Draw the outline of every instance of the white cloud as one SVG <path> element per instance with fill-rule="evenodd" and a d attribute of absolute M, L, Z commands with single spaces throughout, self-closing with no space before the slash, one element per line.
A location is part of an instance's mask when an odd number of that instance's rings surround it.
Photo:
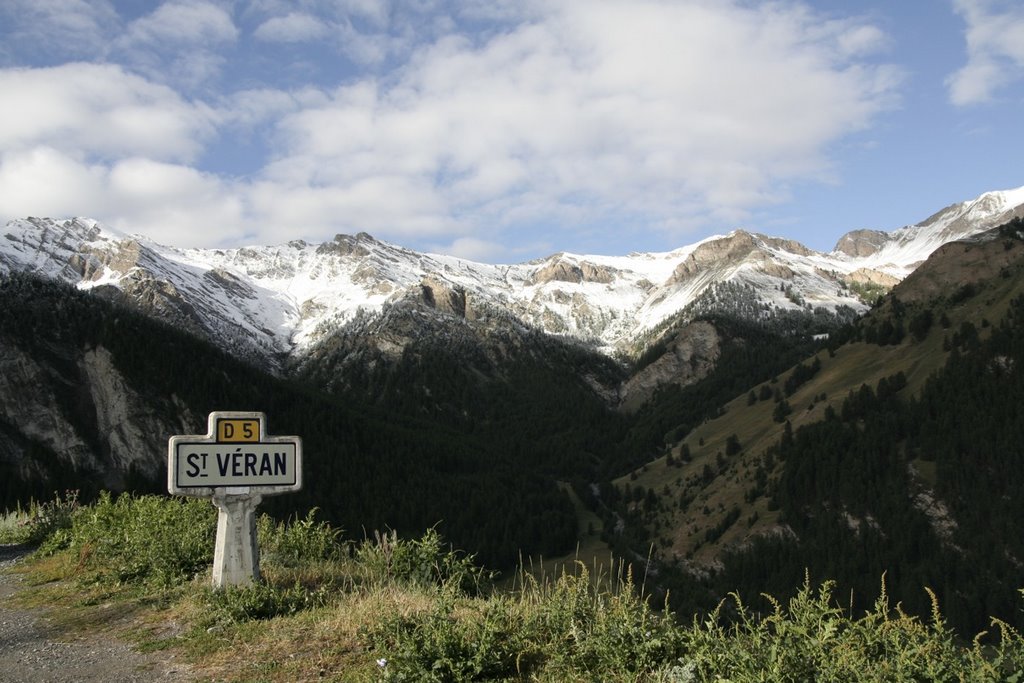
<path fill-rule="evenodd" d="M 434 195 L 432 205 L 450 213 L 426 222 L 441 225 L 469 218 L 501 227 L 517 216 L 550 214 L 587 223 L 610 214 L 654 221 L 691 217 L 696 203 L 704 216 L 733 215 L 776 198 L 776 181 L 820 176 L 830 169 L 825 149 L 842 136 L 867 127 L 878 113 L 891 106 L 898 78 L 894 70 L 853 60 L 882 41 L 878 28 L 852 21 L 823 23 L 803 8 L 778 3 L 754 9 L 723 3 L 600 0 L 556 3 L 545 17 L 478 43 L 454 35 L 421 48 L 393 81 L 368 80 L 335 90 L 329 103 L 287 116 L 280 125 L 289 145 L 268 171 L 269 177 L 353 191 L 364 179 L 394 176 Z"/>
<path fill-rule="evenodd" d="M 328 236 L 338 232 L 366 231 L 381 237 L 446 235 L 458 230 L 439 197 L 428 184 L 400 175 L 364 177 L 346 186 L 329 186 L 310 184 L 292 184 L 276 181 L 254 182 L 248 195 L 255 221 L 254 226 L 262 233 L 275 235 L 277 241 L 314 235 Z"/>
<path fill-rule="evenodd" d="M 155 162 L 147 159 L 132 158 L 120 161 L 111 168 L 106 188 L 111 204 L 107 211 L 113 213 L 112 224 L 125 231 L 135 231 L 142 225 L 147 234 L 159 240 L 203 246 L 221 245 L 239 240 L 245 232 L 245 211 L 241 192 L 215 176 L 185 166 Z"/>
<path fill-rule="evenodd" d="M 323 17 L 332 20 L 353 16 L 362 18 L 381 26 L 387 24 L 394 3 L 390 0 L 245 0 L 245 13 L 257 16 L 279 16 L 295 11 Z M 411 4 L 425 4 L 417 1 Z"/>
<path fill-rule="evenodd" d="M 257 40 L 268 42 L 305 44 L 318 42 L 331 46 L 356 65 L 377 65 L 396 55 L 407 55 L 417 38 L 426 40 L 434 33 L 425 26 L 427 7 L 417 6 L 422 3 L 400 3 L 397 11 L 390 0 L 298 0 L 285 2 L 278 0 L 254 0 L 247 5 L 243 14 L 260 22 L 253 34 Z"/>
<path fill-rule="evenodd" d="M 389 22 L 391 11 L 391 4 L 390 0 L 334 0 L 325 4 L 329 7 L 333 6 L 339 12 L 355 17 L 362 18 L 378 28 L 386 27 Z"/>
<path fill-rule="evenodd" d="M 357 61 L 378 64 L 371 75 L 347 72 L 339 87 L 317 89 L 299 82 L 292 91 L 255 87 L 212 94 L 209 103 L 190 101 L 163 83 L 213 83 L 239 33 L 223 6 L 196 0 L 174 0 L 130 24 L 117 52 L 137 69 L 87 64 L 0 71 L 0 91 L 20 104 L 0 111 L 0 215 L 90 214 L 124 229 L 180 244 L 209 245 L 243 234 L 255 241 L 272 242 L 367 230 L 386 239 L 425 240 L 472 258 L 494 258 L 503 236 L 534 222 L 597 233 L 644 225 L 675 233 L 712 220 L 739 220 L 755 208 L 780 200 L 780 187 L 793 180 L 819 180 L 831 173 L 829 148 L 845 136 L 871 125 L 879 113 L 894 105 L 898 73 L 869 59 L 887 40 L 877 27 L 859 20 L 825 20 L 800 4 L 655 0 L 554 0 L 500 4 L 469 1 L 434 15 L 371 0 L 332 3 L 254 1 L 242 13 L 261 40 L 311 40 L 322 33 Z M 268 163 L 232 178 L 201 171 L 204 152 L 222 136 L 266 133 Z M 462 35 L 457 27 L 466 20 L 498 23 L 484 33 Z M 414 16 L 430 17 L 417 35 L 408 34 Z M 402 55 L 408 57 L 398 69 L 386 72 L 381 65 Z M 26 177 L 49 190 L 23 193 Z"/>
<path fill-rule="evenodd" d="M 219 110 L 220 118 L 237 129 L 247 129 L 275 121 L 303 107 L 318 106 L 327 99 L 321 91 L 308 87 L 289 92 L 268 88 L 245 90 L 234 93 L 224 99 Z"/>
<path fill-rule="evenodd" d="M 983 103 L 992 99 L 996 91 L 1010 83 L 1024 79 L 1024 8 L 1018 5 L 990 0 L 955 0 L 955 7 L 966 23 L 967 63 L 946 80 L 952 102 L 958 106 Z"/>
<path fill-rule="evenodd" d="M 869 25 L 853 25 L 849 31 L 840 30 L 838 38 L 838 45 L 843 54 L 853 57 L 873 53 L 888 45 L 888 41 L 885 35 L 878 27 Z"/>
<path fill-rule="evenodd" d="M 4 41 L 9 48 L 12 42 L 20 51 L 31 53 L 42 52 L 46 54 L 74 58 L 95 56 L 105 54 L 108 42 L 118 31 L 121 23 L 117 13 L 108 0 L 6 0 L 0 4 L 0 23 L 5 24 L 10 33 Z"/>
<path fill-rule="evenodd" d="M 521 21 L 532 15 L 543 15 L 543 4 L 535 0 L 464 0 L 456 5 L 456 10 L 459 15 L 477 21 Z"/>
<path fill-rule="evenodd" d="M 138 158 L 129 158 L 110 164 L 83 162 L 46 146 L 0 156 L 0 219 L 6 220 L 33 215 L 54 217 L 81 216 L 96 218 L 127 233 L 142 233 L 165 243 L 211 247 L 237 244 L 245 236 L 246 226 L 242 188 L 228 186 L 221 179 L 186 166 L 164 163 Z"/>
<path fill-rule="evenodd" d="M 206 0 L 170 0 L 161 4 L 152 12 L 129 23 L 122 35 L 112 42 L 112 53 L 136 71 L 154 80 L 191 90 L 218 81 L 227 62 L 225 51 L 237 41 L 239 32 L 230 14 L 222 7 Z"/>
<path fill-rule="evenodd" d="M 161 240 L 208 245 L 230 236 L 242 236 L 244 190 L 185 164 L 194 163 L 217 130 L 218 114 L 208 106 L 186 102 L 170 88 L 147 81 L 116 66 L 74 63 L 52 68 L 0 70 L 0 90 L 19 106 L 0 108 L 0 217 L 4 220 L 30 215 L 59 217 L 79 215 L 97 218 L 129 232 L 141 232 Z"/>
<path fill-rule="evenodd" d="M 271 42 L 297 42 L 314 41 L 324 38 L 330 31 L 328 25 L 319 19 L 308 14 L 297 12 L 292 12 L 282 16 L 276 16 L 266 20 L 254 31 L 254 35 L 257 39 Z"/>
<path fill-rule="evenodd" d="M 52 148 L 42 146 L 27 150 L 4 153 L 0 158 L 0 216 L 4 221 L 29 216 L 63 217 L 72 216 L 103 216 L 108 207 L 102 193 L 107 171 L 102 166 L 82 163 Z"/>
<path fill-rule="evenodd" d="M 45 146 L 61 149 L 70 154 L 109 157 L 128 155 L 145 155 L 160 159 L 187 160 L 194 159 L 201 149 L 203 140 L 214 131 L 214 114 L 207 107 L 188 103 L 169 88 L 151 83 L 116 66 L 71 63 L 51 68 L 0 70 L 0 90 L 9 102 L 17 102 L 18 106 L 0 107 L 0 149 L 11 150 Z"/>
<path fill-rule="evenodd" d="M 459 237 L 447 245 L 435 245 L 431 250 L 482 263 L 492 263 L 500 261 L 507 255 L 507 248 L 500 243 L 471 237 Z"/>
<path fill-rule="evenodd" d="M 404 48 L 405 42 L 386 33 L 365 33 L 356 29 L 351 23 L 345 22 L 335 26 L 334 30 L 340 52 L 357 64 L 368 65 L 381 63 L 392 53 L 399 52 Z"/>
<path fill-rule="evenodd" d="M 205 45 L 233 43 L 237 38 L 239 33 L 229 13 L 214 3 L 202 0 L 172 0 L 163 3 L 152 12 L 132 22 L 121 42 L 128 45 Z"/>

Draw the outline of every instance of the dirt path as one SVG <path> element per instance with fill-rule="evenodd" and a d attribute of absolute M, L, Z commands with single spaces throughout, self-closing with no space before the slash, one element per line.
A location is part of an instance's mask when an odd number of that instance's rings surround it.
<path fill-rule="evenodd" d="M 11 606 L 11 597 L 21 589 L 21 576 L 6 571 L 29 551 L 25 547 L 0 545 L 0 683 L 83 683 L 87 682 L 128 683 L 155 681 L 181 683 L 192 680 L 188 673 L 188 667 L 175 661 L 172 656 L 158 653 L 140 655 L 124 642 L 101 634 L 83 636 L 62 633 L 52 626 L 46 609 L 16 609 Z"/>

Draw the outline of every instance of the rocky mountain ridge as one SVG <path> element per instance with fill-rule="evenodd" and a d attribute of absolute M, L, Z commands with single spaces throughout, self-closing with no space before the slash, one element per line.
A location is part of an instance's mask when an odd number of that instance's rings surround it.
<path fill-rule="evenodd" d="M 278 366 L 285 359 L 301 358 L 328 336 L 368 314 L 379 314 L 385 306 L 412 299 L 439 313 L 484 325 L 495 317 L 514 320 L 545 333 L 580 340 L 607 354 L 637 353 L 639 340 L 720 282 L 750 285 L 765 306 L 781 310 L 847 307 L 865 311 L 863 284 L 885 289 L 906 277 L 934 249 L 1024 214 L 1024 189 L 987 193 L 974 200 L 949 206 L 918 224 L 890 232 L 859 230 L 844 235 L 830 254 L 816 252 L 794 241 L 739 230 L 664 253 L 636 253 L 620 257 L 559 253 L 540 260 L 511 265 L 483 264 L 444 255 L 420 253 L 381 241 L 365 233 L 338 236 L 322 245 L 296 241 L 280 245 L 219 249 L 183 249 L 164 246 L 145 237 L 124 235 L 93 220 L 31 218 L 8 222 L 0 236 L 0 271 L 32 271 L 115 297 L 123 297 L 154 316 L 204 336 L 229 351 Z"/>

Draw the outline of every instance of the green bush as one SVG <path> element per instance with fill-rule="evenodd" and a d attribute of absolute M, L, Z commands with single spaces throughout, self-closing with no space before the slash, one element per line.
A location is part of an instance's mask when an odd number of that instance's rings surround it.
<path fill-rule="evenodd" d="M 28 527 L 29 519 L 28 512 L 19 506 L 12 510 L 8 510 L 0 514 L 0 544 L 18 544 L 25 543 L 28 535 Z"/>
<path fill-rule="evenodd" d="M 1024 638 L 1007 624 L 993 619 L 991 632 L 967 641 L 947 626 L 933 593 L 931 620 L 922 620 L 890 605 L 884 585 L 872 609 L 858 618 L 834 599 L 832 582 L 813 589 L 808 581 L 785 605 L 767 595 L 768 615 L 756 614 L 735 595 L 711 613 L 684 625 L 667 610 L 655 610 L 627 570 L 625 577 L 592 576 L 582 564 L 551 582 L 541 582 L 524 573 L 513 589 L 481 597 L 481 587 L 491 577 L 468 556 L 451 549 L 434 529 L 415 540 L 400 540 L 393 531 L 362 542 L 351 559 L 335 528 L 315 522 L 313 511 L 286 524 L 260 518 L 260 532 L 268 551 L 283 568 L 265 584 L 194 592 L 203 607 L 200 630 L 211 624 L 229 624 L 281 616 L 328 604 L 338 590 L 399 592 L 410 587 L 421 607 L 385 610 L 368 620 L 360 635 L 378 658 L 382 680 L 449 682 L 499 680 L 689 683 L 700 681 L 828 681 L 858 683 L 893 681 L 1024 681 Z M 45 544 L 66 549 L 98 581 L 135 582 L 160 589 L 207 571 L 212 559 L 216 512 L 207 500 L 103 494 L 95 504 L 80 507 L 72 493 L 33 509 L 38 529 L 49 529 Z"/>
<path fill-rule="evenodd" d="M 535 590 L 540 599 L 528 623 L 531 634 L 528 640 L 544 642 L 543 655 L 546 673 L 571 677 L 574 672 L 599 672 L 601 680 L 634 680 L 639 673 L 656 671 L 663 663 L 681 655 L 681 633 L 675 620 L 667 610 L 659 612 L 652 609 L 650 603 L 634 585 L 631 572 L 611 583 L 599 579 L 595 582 L 583 564 L 579 562 L 577 574 L 563 574 L 548 591 Z"/>
<path fill-rule="evenodd" d="M 296 517 L 292 522 L 276 522 L 267 515 L 261 515 L 258 520 L 258 536 L 261 555 L 264 561 L 286 567 L 295 567 L 313 562 L 324 561 L 338 561 L 347 555 L 347 546 L 338 539 L 343 531 L 331 527 L 329 524 L 315 521 L 316 507 L 303 518 Z"/>
<path fill-rule="evenodd" d="M 786 606 L 765 595 L 773 609 L 766 617 L 756 616 L 736 597 L 687 627 L 669 613 L 653 611 L 627 577 L 616 586 L 599 588 L 583 569 L 575 575 L 563 575 L 551 586 L 529 582 L 517 601 L 508 595 L 472 600 L 445 593 L 426 612 L 391 616 L 363 635 L 378 654 L 385 681 L 474 681 L 487 680 L 576 681 L 684 683 L 693 681 L 882 683 L 892 681 L 1024 681 L 1024 639 L 1006 624 L 996 621 L 997 641 L 983 646 L 984 634 L 967 644 L 946 626 L 935 600 L 930 624 L 890 606 L 884 590 L 872 611 L 857 619 L 833 601 L 831 582 L 814 591 L 808 582 Z"/>
<path fill-rule="evenodd" d="M 704 622 L 695 621 L 687 633 L 686 649 L 699 681 L 724 677 L 736 681 L 823 681 L 877 683 L 893 681 L 1020 681 L 1024 659 L 1024 644 L 1018 634 L 1002 624 L 999 644 L 982 649 L 979 634 L 972 647 L 965 646 L 946 625 L 932 593 L 933 613 L 930 625 L 891 607 L 884 588 L 872 611 L 855 620 L 832 600 L 833 583 L 827 582 L 815 592 L 807 581 L 786 608 L 768 596 L 774 611 L 765 618 L 755 618 L 737 597 L 733 596 L 736 619 L 726 626 L 721 618 L 721 606 Z"/>
<path fill-rule="evenodd" d="M 483 603 L 480 610 L 467 614 L 457 614 L 457 593 L 450 590 L 441 590 L 429 611 L 407 615 L 390 613 L 382 622 L 362 635 L 387 657 L 378 660 L 384 681 L 418 683 L 459 683 L 464 681 L 499 680 L 516 676 L 528 667 L 529 643 L 524 642 L 523 616 L 517 603 L 508 597 L 495 596 Z"/>
<path fill-rule="evenodd" d="M 115 499 L 105 491 L 94 504 L 77 510 L 70 531 L 69 548 L 79 555 L 84 565 L 92 568 L 103 579 L 119 582 L 151 582 L 166 586 L 190 579 L 198 573 L 208 570 L 212 562 L 216 528 L 216 511 L 208 500 L 122 494 Z"/>
<path fill-rule="evenodd" d="M 475 564 L 473 556 L 451 549 L 435 529 L 428 529 L 421 538 L 413 540 L 399 539 L 395 531 L 383 533 L 375 532 L 374 538 L 364 540 L 356 549 L 356 559 L 371 579 L 380 582 L 389 582 L 407 585 L 430 586 L 452 585 L 463 592 L 480 593 L 492 576 L 487 571 Z"/>
<path fill-rule="evenodd" d="M 648 674 L 666 681 L 687 680 L 679 676 L 687 669 L 673 665 L 682 654 L 683 632 L 668 613 L 656 613 L 640 595 L 629 576 L 610 589 L 593 580 L 581 564 L 576 574 L 563 574 L 553 585 L 542 585 L 527 577 L 520 596 L 502 595 L 460 603 L 454 591 L 442 590 L 430 610 L 406 615 L 393 614 L 363 635 L 380 654 L 385 681 L 472 681 L 517 678 L 540 680 L 635 681 Z"/>
<path fill-rule="evenodd" d="M 55 493 L 53 500 L 42 503 L 31 503 L 26 511 L 20 508 L 4 513 L 0 520 L 0 542 L 36 545 L 42 545 L 45 551 L 67 543 L 68 537 L 67 533 L 71 526 L 73 515 L 79 507 L 78 491 L 68 490 L 63 494 Z"/>
<path fill-rule="evenodd" d="M 248 586 L 233 586 L 220 589 L 206 589 L 203 601 L 207 608 L 206 616 L 210 623 L 237 623 L 294 614 L 302 610 L 322 606 L 327 602 L 326 590 L 309 590 L 300 584 L 284 587 L 280 587 L 265 583 L 255 583 Z"/>

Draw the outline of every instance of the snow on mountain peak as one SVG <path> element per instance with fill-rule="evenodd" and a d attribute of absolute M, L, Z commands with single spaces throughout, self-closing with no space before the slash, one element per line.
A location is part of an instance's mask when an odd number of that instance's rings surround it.
<path fill-rule="evenodd" d="M 1019 206 L 1024 205 L 1024 185 L 1018 188 L 1002 191 L 997 191 L 987 192 L 981 195 L 974 203 L 978 205 L 987 205 L 988 210 L 991 214 L 996 215 Z"/>
<path fill-rule="evenodd" d="M 921 223 L 888 233 L 863 230 L 844 234 L 831 254 L 816 253 L 798 242 L 740 230 L 713 236 L 669 252 L 605 256 L 563 253 L 517 265 L 490 265 L 444 255 L 420 253 L 358 233 L 315 245 L 298 240 L 275 246 L 254 246 L 226 249 L 181 249 L 163 246 L 142 237 L 127 235 L 89 219 L 56 220 L 33 218 L 9 222 L 0 241 L 0 270 L 29 270 L 77 284 L 82 288 L 114 285 L 161 316 L 169 317 L 229 348 L 243 347 L 267 359 L 302 352 L 361 313 L 374 313 L 403 298 L 443 292 L 456 306 L 438 306 L 438 311 L 465 316 L 489 309 L 502 309 L 526 324 L 548 332 L 587 340 L 608 353 L 626 349 L 645 333 L 693 302 L 716 283 L 731 282 L 752 288 L 765 305 L 781 308 L 864 307 L 850 287 L 850 282 L 894 283 L 908 274 L 937 247 L 994 226 L 1024 212 L 1024 187 L 1014 190 L 986 193 L 975 200 L 947 207 Z"/>
<path fill-rule="evenodd" d="M 1024 187 L 1012 190 L 986 192 L 975 199 L 948 206 L 917 224 L 904 227 L 889 233 L 871 230 L 859 230 L 848 233 L 840 238 L 831 256 L 843 254 L 851 258 L 856 267 L 877 271 L 901 280 L 942 244 L 961 239 L 1004 223 L 1017 215 L 1024 215 Z"/>

